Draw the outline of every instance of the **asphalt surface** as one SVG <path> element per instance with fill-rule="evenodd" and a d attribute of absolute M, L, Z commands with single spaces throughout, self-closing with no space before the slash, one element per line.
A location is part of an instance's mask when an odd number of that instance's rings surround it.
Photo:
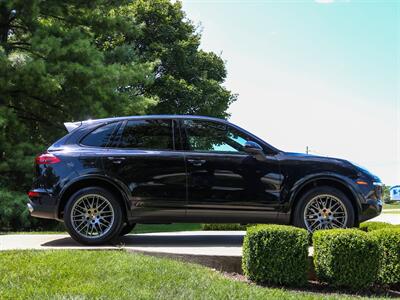
<path fill-rule="evenodd" d="M 86 249 L 107 250 L 124 249 L 133 251 L 144 252 L 171 253 L 177 254 L 231 256 L 241 257 L 241 248 L 245 231 L 190 231 L 186 232 L 157 233 L 139 234 L 130 234 L 119 239 L 115 244 L 100 246 L 83 246 L 74 241 L 68 234 L 24 234 L 0 235 L 0 250 L 12 250 L 17 249 L 21 250 L 76 249 Z"/>
<path fill-rule="evenodd" d="M 73 249 L 97 249 L 95 250 L 125 249 L 131 251 L 144 252 L 165 253 L 181 255 L 225 256 L 238 257 L 242 256 L 242 244 L 245 231 L 190 231 L 186 232 L 155 233 L 139 234 L 132 234 L 122 237 L 113 244 L 102 246 L 82 246 L 76 242 L 66 234 L 20 234 L 0 235 L 0 251 L 17 249 L 22 250 Z M 377 221 L 388 222 L 394 224 L 400 224 L 400 214 L 394 214 L 384 213 L 370 221 Z"/>

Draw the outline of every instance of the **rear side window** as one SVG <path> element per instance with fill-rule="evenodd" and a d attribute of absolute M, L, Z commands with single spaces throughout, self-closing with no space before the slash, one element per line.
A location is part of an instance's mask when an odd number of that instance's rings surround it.
<path fill-rule="evenodd" d="M 132 120 L 127 122 L 123 132 L 119 148 L 139 149 L 148 150 L 174 150 L 174 141 L 172 131 L 172 120 Z"/>
<path fill-rule="evenodd" d="M 108 144 L 113 133 L 116 128 L 117 124 L 116 122 L 99 127 L 87 135 L 81 140 L 81 144 L 83 145 L 97 147 L 106 147 Z"/>

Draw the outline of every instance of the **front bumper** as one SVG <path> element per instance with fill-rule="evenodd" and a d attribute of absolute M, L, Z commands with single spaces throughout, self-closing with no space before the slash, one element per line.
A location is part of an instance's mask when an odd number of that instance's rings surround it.
<path fill-rule="evenodd" d="M 376 217 L 380 215 L 382 211 L 383 203 L 382 198 L 383 200 L 383 184 L 380 180 L 368 179 L 370 180 L 361 179 L 363 180 L 358 180 L 364 183 L 358 185 L 360 193 L 360 202 L 361 206 L 359 212 L 359 219 L 358 217 L 359 222 L 363 222 Z"/>
<path fill-rule="evenodd" d="M 382 210 L 383 203 L 382 200 L 370 199 L 366 199 L 366 203 L 362 204 L 362 208 L 359 217 L 359 222 L 363 222 L 378 216 L 381 214 Z"/>
<path fill-rule="evenodd" d="M 27 204 L 27 207 L 29 211 L 31 216 L 40 218 L 51 219 L 58 219 L 57 216 L 57 207 L 55 199 L 48 193 L 47 192 L 39 191 L 39 196 L 29 198 L 29 200 Z"/>

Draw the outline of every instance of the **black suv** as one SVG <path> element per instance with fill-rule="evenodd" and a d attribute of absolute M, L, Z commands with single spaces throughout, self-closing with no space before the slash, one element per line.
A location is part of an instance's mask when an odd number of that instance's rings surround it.
<path fill-rule="evenodd" d="M 254 135 L 226 121 L 208 117 L 167 115 L 112 118 L 71 123 L 65 123 L 69 133 L 36 158 L 35 167 L 35 178 L 29 197 L 28 207 L 32 216 L 64 221 L 71 236 L 83 244 L 100 244 L 131 231 L 136 223 L 206 222 L 211 223 L 271 223 L 292 224 L 312 231 L 320 229 L 352 227 L 362 221 L 378 216 L 382 208 L 382 184 L 379 178 L 345 160 L 280 151 Z"/>

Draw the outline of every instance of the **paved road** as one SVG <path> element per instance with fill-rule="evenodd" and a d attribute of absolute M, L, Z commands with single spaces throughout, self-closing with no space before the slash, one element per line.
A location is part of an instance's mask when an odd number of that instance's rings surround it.
<path fill-rule="evenodd" d="M 76 242 L 67 235 L 61 234 L 32 234 L 0 235 L 0 250 L 25 249 L 38 249 L 42 250 L 49 249 L 96 249 L 103 250 L 123 248 L 129 250 L 144 252 L 168 253 L 181 254 L 223 256 L 241 256 L 241 248 L 245 231 L 191 231 L 187 232 L 158 233 L 142 234 L 133 234 L 123 237 L 114 245 L 90 247 L 81 245 Z"/>
<path fill-rule="evenodd" d="M 382 214 L 375 218 L 370 220 L 370 221 L 374 221 L 387 222 L 393 224 L 400 224 L 400 214 L 394 214 L 386 213 L 382 213 Z M 398 209 L 397 211 L 399 211 Z"/>
<path fill-rule="evenodd" d="M 123 237 L 114 245 L 90 247 L 81 245 L 71 239 L 68 235 L 60 234 L 30 234 L 8 235 L 0 235 L 0 250 L 25 249 L 38 249 L 42 250 L 49 249 L 114 249 L 122 248 L 132 251 L 177 254 L 187 255 L 220 256 L 240 257 L 242 253 L 242 246 L 244 231 L 190 231 L 188 232 L 154 233 L 144 234 L 133 234 Z M 400 214 L 382 214 L 372 221 L 377 221 L 388 222 L 394 224 L 400 224 Z"/>

